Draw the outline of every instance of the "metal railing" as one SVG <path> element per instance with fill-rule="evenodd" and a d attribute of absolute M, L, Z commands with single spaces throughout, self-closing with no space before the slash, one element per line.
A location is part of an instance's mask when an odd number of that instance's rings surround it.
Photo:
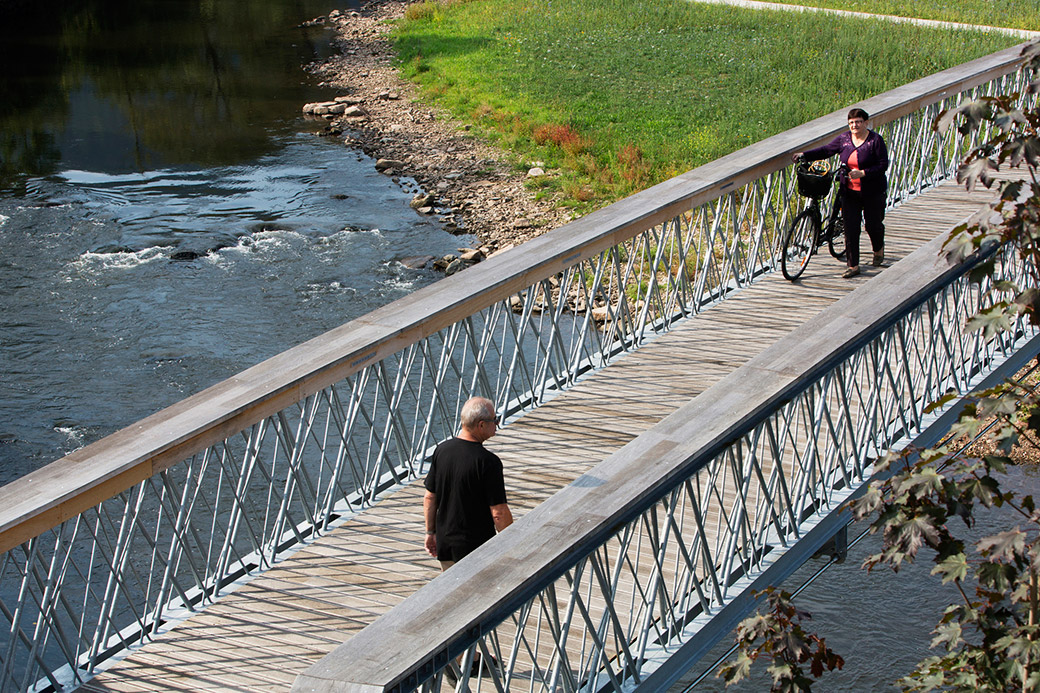
<path fill-rule="evenodd" d="M 605 364 L 776 267 L 779 231 L 798 207 L 788 164 L 791 153 L 825 141 L 845 127 L 844 111 L 800 126 L 633 196 L 442 281 L 273 358 L 0 489 L 0 691 L 57 689 L 85 679 L 105 658 L 151 636 L 160 624 L 201 608 L 240 576 L 264 569 L 281 552 L 326 529 L 333 521 L 375 502 L 380 492 L 421 474 L 428 451 L 455 429 L 461 403 L 473 393 L 492 397 L 503 416 L 516 416 L 570 385 L 583 373 Z M 865 103 L 894 152 L 890 198 L 896 203 L 950 175 L 969 143 L 931 130 L 933 116 L 964 97 L 1017 88 L 1017 49 L 1010 49 L 888 92 Z M 585 562 L 593 575 L 603 566 Z"/>

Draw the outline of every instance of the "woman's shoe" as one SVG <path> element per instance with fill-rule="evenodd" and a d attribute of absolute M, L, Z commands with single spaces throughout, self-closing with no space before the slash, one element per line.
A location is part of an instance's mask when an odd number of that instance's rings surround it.
<path fill-rule="evenodd" d="M 860 274 L 860 269 L 858 265 L 854 267 L 848 267 L 842 275 L 842 278 L 851 278 L 859 274 Z"/>
<path fill-rule="evenodd" d="M 884 260 L 884 247 L 881 250 L 873 252 L 873 256 L 872 263 L 874 267 L 880 267 Z"/>

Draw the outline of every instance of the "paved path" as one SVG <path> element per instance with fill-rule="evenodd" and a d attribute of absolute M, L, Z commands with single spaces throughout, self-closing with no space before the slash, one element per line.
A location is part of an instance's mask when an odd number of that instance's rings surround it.
<path fill-rule="evenodd" d="M 691 0 L 702 3 L 727 5 L 751 9 L 819 13 L 866 19 L 877 19 L 891 22 L 938 28 L 967 30 L 1002 34 L 1027 39 L 1040 37 L 1040 31 L 1033 31 L 1010 28 L 952 22 L 859 12 L 781 3 L 765 2 L 757 0 Z"/>

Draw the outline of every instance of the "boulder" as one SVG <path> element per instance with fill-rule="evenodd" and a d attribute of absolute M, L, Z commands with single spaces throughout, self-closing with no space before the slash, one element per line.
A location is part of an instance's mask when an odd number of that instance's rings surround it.
<path fill-rule="evenodd" d="M 337 106 L 338 104 L 333 101 L 327 101 L 325 102 L 314 102 L 305 104 L 302 109 L 304 114 L 320 116 L 323 115 L 327 115 L 330 111 L 329 109 Z"/>
<path fill-rule="evenodd" d="M 387 159 L 378 159 L 375 164 L 376 171 L 384 172 L 390 170 L 403 168 L 404 164 L 403 162 L 397 160 Z"/>
<path fill-rule="evenodd" d="M 436 260 L 435 256 L 427 255 L 420 256 L 412 256 L 399 259 L 398 262 L 405 267 L 409 269 L 424 269 Z"/>
<path fill-rule="evenodd" d="M 434 202 L 434 195 L 427 193 L 421 193 L 414 196 L 410 203 L 410 207 L 417 210 L 424 208 L 431 207 Z"/>
<path fill-rule="evenodd" d="M 457 260 L 457 256 L 449 254 L 442 257 L 434 261 L 433 265 L 435 269 L 444 270 L 453 262 Z"/>

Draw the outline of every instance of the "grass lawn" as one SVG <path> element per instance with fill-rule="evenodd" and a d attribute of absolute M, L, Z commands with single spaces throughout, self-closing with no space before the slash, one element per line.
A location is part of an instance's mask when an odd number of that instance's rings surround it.
<path fill-rule="evenodd" d="M 958 0 L 939 3 L 933 0 L 769 0 L 774 2 L 898 16 L 1020 29 L 1040 31 L 1040 4 L 1035 0 Z"/>
<path fill-rule="evenodd" d="M 1008 36 L 929 29 L 881 22 L 697 4 L 681 0 L 651 0 L 634 5 L 630 0 L 432 0 L 411 6 L 394 34 L 404 74 L 421 84 L 429 98 L 476 125 L 476 131 L 516 153 L 518 167 L 542 160 L 561 175 L 539 179 L 548 192 L 562 192 L 565 203 L 585 212 L 793 126 L 920 77 L 1018 43 Z"/>

